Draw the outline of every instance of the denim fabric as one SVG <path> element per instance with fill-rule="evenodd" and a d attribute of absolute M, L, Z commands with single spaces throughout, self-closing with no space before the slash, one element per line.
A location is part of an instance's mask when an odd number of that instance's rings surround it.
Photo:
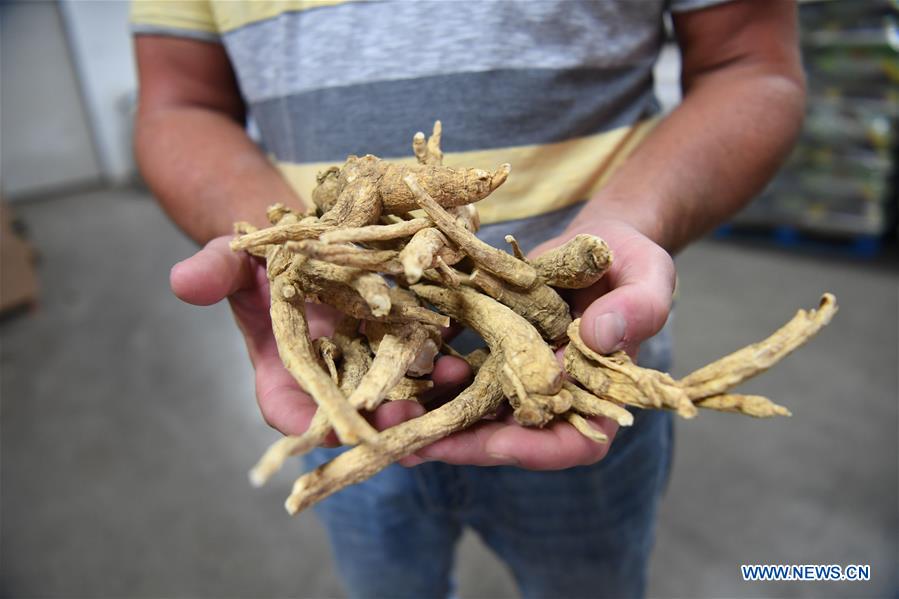
<path fill-rule="evenodd" d="M 672 446 L 672 421 L 670 413 L 636 410 L 634 426 L 620 429 L 606 458 L 597 464 L 558 471 L 535 472 L 512 467 L 453 466 L 432 461 L 410 469 L 394 464 L 367 481 L 343 490 L 318 505 L 315 510 L 328 530 L 338 570 L 351 597 L 392 598 L 440 598 L 452 595 L 451 575 L 455 546 L 464 527 L 471 527 L 511 570 L 523 597 L 570 598 L 605 597 L 641 597 L 645 591 L 648 558 L 653 544 L 656 509 L 670 469 Z M 495 235 L 511 231 L 527 248 L 558 233 L 576 212 L 577 206 L 545 216 L 486 228 L 481 235 L 496 246 Z M 667 371 L 670 366 L 671 334 L 667 328 L 642 346 L 640 364 Z M 309 470 L 333 458 L 343 449 L 319 449 L 305 457 Z"/>
<path fill-rule="evenodd" d="M 607 457 L 595 465 L 548 472 L 529 471 L 511 467 L 462 467 L 433 462 L 408 469 L 394 464 L 366 482 L 348 488 L 323 501 L 314 509 L 328 530 L 337 567 L 351 598 L 440 598 L 452 595 L 451 575 L 456 542 L 465 526 L 471 527 L 510 569 L 523 597 L 568 598 L 607 597 L 642 597 L 645 591 L 648 560 L 653 542 L 657 505 L 669 472 L 672 436 L 670 413 L 637 412 L 635 426 L 620 430 Z M 341 449 L 320 449 L 307 456 L 307 467 L 314 467 L 336 456 Z"/>

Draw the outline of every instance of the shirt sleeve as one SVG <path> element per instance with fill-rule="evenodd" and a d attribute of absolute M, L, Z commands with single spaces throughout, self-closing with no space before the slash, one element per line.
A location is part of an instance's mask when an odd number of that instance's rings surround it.
<path fill-rule="evenodd" d="M 673 13 L 682 13 L 711 7 L 733 1 L 734 0 L 668 0 L 668 9 Z"/>
<path fill-rule="evenodd" d="M 132 33 L 136 35 L 144 34 L 177 36 L 210 41 L 219 41 L 219 32 L 209 0 L 132 0 L 130 17 Z"/>

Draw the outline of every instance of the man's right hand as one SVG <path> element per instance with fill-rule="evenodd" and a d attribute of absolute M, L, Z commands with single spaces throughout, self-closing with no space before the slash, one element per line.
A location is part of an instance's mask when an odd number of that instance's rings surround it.
<path fill-rule="evenodd" d="M 208 306 L 227 298 L 239 327 L 243 333 L 250 359 L 255 369 L 255 386 L 258 404 L 264 419 L 269 425 L 285 434 L 300 434 L 306 430 L 317 407 L 282 364 L 272 330 L 269 312 L 269 287 L 264 265 L 244 252 L 234 252 L 229 248 L 230 235 L 214 239 L 191 257 L 173 266 L 170 276 L 171 289 L 178 298 L 193 305 Z M 381 430 L 422 414 L 424 410 L 418 403 L 410 401 L 393 401 L 384 404 L 370 416 L 374 426 Z M 466 363 L 453 357 L 442 357 L 437 361 L 432 377 L 436 389 L 456 389 L 471 375 Z M 326 305 L 307 303 L 306 312 L 312 339 L 332 334 L 341 314 Z"/>

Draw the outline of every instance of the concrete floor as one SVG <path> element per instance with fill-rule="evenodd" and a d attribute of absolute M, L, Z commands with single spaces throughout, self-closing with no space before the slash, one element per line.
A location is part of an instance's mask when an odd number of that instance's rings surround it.
<path fill-rule="evenodd" d="M 193 250 L 142 191 L 94 192 L 16 206 L 41 254 L 42 305 L 36 311 L 1 323 L 2 517 L 0 524 L 0 594 L 4 597 L 341 597 L 322 529 L 310 514 L 290 520 L 281 508 L 290 477 L 255 491 L 246 483 L 246 470 L 276 435 L 262 423 L 254 403 L 250 367 L 225 305 L 203 310 L 180 304 L 167 290 L 168 268 Z M 799 307 L 813 305 L 823 289 L 835 292 L 843 308 L 833 324 L 803 350 L 745 389 L 774 397 L 794 410 L 793 419 L 767 422 L 713 413 L 679 425 L 674 476 L 662 512 L 650 588 L 652 597 L 894 596 L 897 586 L 897 362 L 897 279 L 895 266 L 866 264 L 702 241 L 679 257 L 680 293 L 675 325 L 678 375 L 773 331 Z M 868 583 L 743 583 L 738 569 L 741 563 L 871 564 L 873 580 Z M 466 536 L 458 556 L 462 597 L 514 597 L 509 576 L 475 538 Z"/>

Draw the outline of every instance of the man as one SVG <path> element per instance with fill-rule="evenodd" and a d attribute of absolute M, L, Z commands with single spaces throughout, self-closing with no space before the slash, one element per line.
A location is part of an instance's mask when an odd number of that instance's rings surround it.
<path fill-rule="evenodd" d="M 487 167 L 510 161 L 514 170 L 508 182 L 481 206 L 484 238 L 497 246 L 508 232 L 541 251 L 584 231 L 604 238 L 615 253 L 614 267 L 599 285 L 571 297 L 573 311 L 583 314 L 582 336 L 598 352 L 639 351 L 643 365 L 666 368 L 666 339 L 656 336 L 667 320 L 675 281 L 671 254 L 731 215 L 760 190 L 789 149 L 801 121 L 805 89 L 796 42 L 794 3 L 787 0 L 607 0 L 592 2 L 357 2 L 211 3 L 197 0 L 181 3 L 136 2 L 134 16 L 141 89 L 135 148 L 145 178 L 172 219 L 205 248 L 172 269 L 172 290 L 185 301 L 203 306 L 228 298 L 256 369 L 257 399 L 266 422 L 288 435 L 304 431 L 315 408 L 280 364 L 270 327 L 265 270 L 248 257 L 231 253 L 226 245 L 234 220 L 263 223 L 265 207 L 274 202 L 303 206 L 316 170 L 356 152 L 391 158 L 409 155 L 410 134 L 442 118 L 447 163 Z M 670 463 L 670 416 L 645 411 L 609 445 L 592 444 L 563 422 L 537 431 L 502 421 L 487 422 L 430 446 L 383 473 L 322 503 L 319 512 L 329 529 L 341 574 L 353 596 L 426 597 L 448 595 L 454 544 L 464 526 L 472 526 L 511 568 L 524 596 L 642 596 L 655 512 Z M 670 9 L 683 60 L 683 104 L 657 124 L 651 69 L 662 41 L 662 17 Z M 471 375 L 463 362 L 444 356 L 432 375 L 438 387 L 456 388 Z M 422 413 L 419 406 L 395 401 L 372 416 L 383 428 Z M 335 316 L 329 309 L 310 307 L 312 335 L 327 335 Z M 263 150 L 245 133 L 248 112 L 258 126 Z M 318 449 L 308 465 L 326 461 L 335 450 Z M 613 438 L 615 424 L 599 418 L 594 423 Z"/>

